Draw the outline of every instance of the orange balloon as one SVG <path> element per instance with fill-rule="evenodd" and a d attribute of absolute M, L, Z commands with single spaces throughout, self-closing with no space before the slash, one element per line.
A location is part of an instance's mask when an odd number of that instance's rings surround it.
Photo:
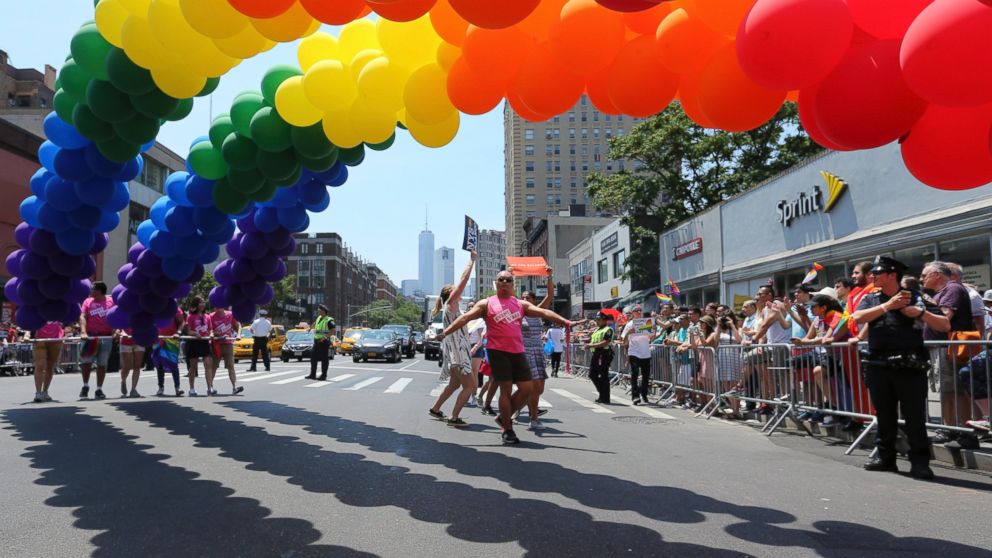
<path fill-rule="evenodd" d="M 513 83 L 512 88 L 522 101 L 536 113 L 554 115 L 565 112 L 578 101 L 585 88 L 584 80 L 565 69 L 553 52 L 552 46 L 547 42 L 538 44 L 532 53 L 525 58 Z"/>
<path fill-rule="evenodd" d="M 637 117 L 649 117 L 662 111 L 674 98 L 679 86 L 679 75 L 665 69 L 658 64 L 655 57 L 655 41 L 653 36 L 643 36 L 629 43 L 616 58 L 610 69 L 608 83 L 609 98 L 615 106 L 626 114 Z"/>
<path fill-rule="evenodd" d="M 451 6 L 464 20 L 476 26 L 491 29 L 500 29 L 512 26 L 523 20 L 536 9 L 541 0 L 450 0 Z"/>
<path fill-rule="evenodd" d="M 677 73 L 684 73 L 698 67 L 729 41 L 713 31 L 684 9 L 680 8 L 675 10 L 662 21 L 656 31 L 657 53 L 663 66 Z"/>
<path fill-rule="evenodd" d="M 290 42 L 315 32 L 319 25 L 300 3 L 296 2 L 284 13 L 272 19 L 252 19 L 251 23 L 260 34 L 269 39 L 276 42 Z"/>
<path fill-rule="evenodd" d="M 509 83 L 517 72 L 523 60 L 534 47 L 534 40 L 529 36 L 515 27 L 497 30 L 484 29 L 473 25 L 468 28 L 463 48 L 463 55 L 474 71 L 487 75 L 493 80 L 504 86 Z"/>
<path fill-rule="evenodd" d="M 550 41 L 556 55 L 568 70 L 580 76 L 587 76 L 609 66 L 612 61 L 624 46 L 626 29 L 623 22 L 622 14 L 605 8 L 593 0 L 571 0 L 561 11 L 560 18 L 551 28 Z"/>
<path fill-rule="evenodd" d="M 544 122 L 549 120 L 553 117 L 536 112 L 528 106 L 513 92 L 508 92 L 507 96 L 507 100 L 514 112 L 522 118 L 530 122 Z"/>
<path fill-rule="evenodd" d="M 564 6 L 570 0 L 542 0 L 536 9 L 526 18 L 517 25 L 518 28 L 539 41 L 547 39 L 550 34 L 550 30 L 553 24 L 559 20 L 560 14 Z"/>
<path fill-rule="evenodd" d="M 786 101 L 794 102 L 798 102 L 799 98 L 799 92 L 800 91 L 796 90 L 794 91 L 790 91 L 788 92 L 786 97 Z"/>
<path fill-rule="evenodd" d="M 438 0 L 430 13 L 430 18 L 432 25 L 437 33 L 446 42 L 461 47 L 464 42 L 466 33 L 469 25 L 454 9 L 449 2 L 449 0 Z"/>
<path fill-rule="evenodd" d="M 732 37 L 736 36 L 737 31 L 746 14 L 754 4 L 756 0 L 682 0 L 692 14 L 700 18 L 702 22 L 718 33 Z"/>
<path fill-rule="evenodd" d="M 712 121 L 703 111 L 699 103 L 699 85 L 703 68 L 682 75 L 679 88 L 678 99 L 685 115 L 697 124 L 705 128 L 715 129 L 717 126 Z"/>
<path fill-rule="evenodd" d="M 485 114 L 497 106 L 503 98 L 503 89 L 499 83 L 490 79 L 486 75 L 475 72 L 463 57 L 457 59 L 450 68 L 447 79 L 447 92 L 452 103 L 461 113 L 476 115 Z"/>
<path fill-rule="evenodd" d="M 775 115 L 785 99 L 787 92 L 770 90 L 756 84 L 746 76 L 738 61 L 734 44 L 730 43 L 718 52 L 704 70 L 700 80 L 698 97 L 701 108 L 708 118 L 719 128 L 732 132 L 740 132 L 753 129 L 763 124 Z"/>
<path fill-rule="evenodd" d="M 623 112 L 615 106 L 610 98 L 608 90 L 609 78 L 609 67 L 587 78 L 586 85 L 586 94 L 589 98 L 590 102 L 601 112 L 605 114 L 618 115 Z"/>
<path fill-rule="evenodd" d="M 426 14 L 435 4 L 436 0 L 366 0 L 367 5 L 380 16 L 393 21 L 401 22 L 412 21 Z"/>
<path fill-rule="evenodd" d="M 624 13 L 622 18 L 628 29 L 640 34 L 655 34 L 659 25 L 673 10 L 672 6 L 668 3 L 662 3 L 645 11 Z"/>
<path fill-rule="evenodd" d="M 370 9 L 364 0 L 336 0 L 332 1 L 322 0 L 299 0 L 300 4 L 316 19 L 324 23 L 332 25 L 343 25 L 371 13 Z"/>

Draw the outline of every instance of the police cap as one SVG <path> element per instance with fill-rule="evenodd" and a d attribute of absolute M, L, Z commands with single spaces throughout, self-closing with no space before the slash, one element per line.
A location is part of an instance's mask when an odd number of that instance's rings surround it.
<path fill-rule="evenodd" d="M 885 273 L 902 273 L 907 269 L 906 265 L 890 257 L 879 255 L 873 260 L 870 272 L 874 274 Z"/>

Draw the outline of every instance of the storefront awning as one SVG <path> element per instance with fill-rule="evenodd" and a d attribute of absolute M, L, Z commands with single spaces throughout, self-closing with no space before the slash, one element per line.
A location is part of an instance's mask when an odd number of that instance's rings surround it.
<path fill-rule="evenodd" d="M 620 299 L 612 306 L 622 310 L 624 306 L 635 304 L 640 304 L 644 305 L 645 302 L 651 300 L 656 300 L 655 293 L 658 289 L 653 287 L 640 291 L 634 292 Z"/>

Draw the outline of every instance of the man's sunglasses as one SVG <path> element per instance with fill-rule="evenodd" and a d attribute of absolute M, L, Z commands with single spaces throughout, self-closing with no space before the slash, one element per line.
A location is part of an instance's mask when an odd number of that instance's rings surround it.
<path fill-rule="evenodd" d="M 497 278 L 496 281 L 502 283 L 511 283 L 515 280 L 511 277 L 500 277 L 502 278 Z"/>

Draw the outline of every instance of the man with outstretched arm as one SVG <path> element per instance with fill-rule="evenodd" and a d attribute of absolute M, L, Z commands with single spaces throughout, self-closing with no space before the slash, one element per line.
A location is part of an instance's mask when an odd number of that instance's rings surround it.
<path fill-rule="evenodd" d="M 524 316 L 537 317 L 569 327 L 572 322 L 551 311 L 514 297 L 514 279 L 511 271 L 503 270 L 496 277 L 496 295 L 479 301 L 467 312 L 459 317 L 446 328 L 442 335 L 447 336 L 462 328 L 470 321 L 481 317 L 485 319 L 487 330 L 487 351 L 493 379 L 499 387 L 499 416 L 497 420 L 501 426 L 503 443 L 516 445 L 519 441 L 512 428 L 512 414 L 527 404 L 531 390 L 532 374 L 527 362 L 522 336 L 522 322 Z M 518 389 L 511 397 L 511 392 L 515 383 Z"/>

